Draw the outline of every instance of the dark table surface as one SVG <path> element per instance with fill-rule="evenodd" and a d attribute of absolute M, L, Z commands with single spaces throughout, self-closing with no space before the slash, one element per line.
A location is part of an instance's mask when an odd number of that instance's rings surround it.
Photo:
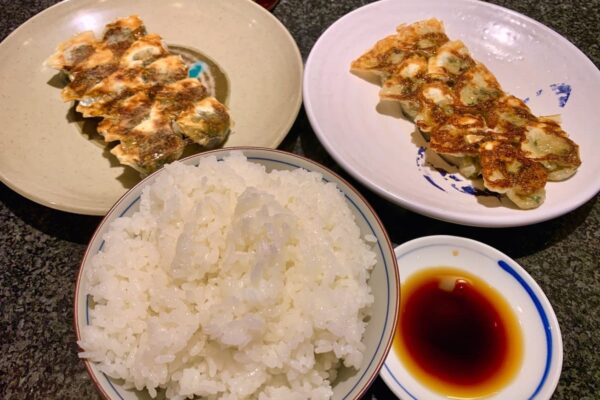
<path fill-rule="evenodd" d="M 77 399 L 100 398 L 77 355 L 72 311 L 75 279 L 86 246 L 101 218 L 60 212 L 29 201 L 0 184 L 0 399 Z M 394 243 L 398 244 L 417 237 L 434 234 L 449 234 L 469 237 L 496 247 L 518 261 L 540 285 L 553 305 L 561 327 L 564 346 L 563 372 L 552 399 L 600 399 L 600 203 L 597 195 L 578 209 L 557 219 L 526 227 L 507 229 L 486 229 L 459 226 L 423 217 L 382 200 L 341 171 L 319 143 L 302 109 L 292 129 L 279 148 L 306 155 L 341 173 L 365 195 L 381 217 Z M 493 2 L 524 14 L 552 28 L 576 45 L 599 67 L 600 63 L 600 0 L 568 0 L 560 2 L 529 0 L 494 0 Z M 369 1 L 353 0 L 281 0 L 273 12 L 293 34 L 305 60 L 318 36 L 338 18 Z M 52 0 L 0 0 L 0 40 L 26 20 L 56 2 Z M 365 398 L 394 399 L 393 395 L 378 378 Z"/>

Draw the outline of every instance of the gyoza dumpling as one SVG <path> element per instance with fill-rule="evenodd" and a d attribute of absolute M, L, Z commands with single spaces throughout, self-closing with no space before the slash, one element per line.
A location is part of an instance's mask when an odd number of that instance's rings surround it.
<path fill-rule="evenodd" d="M 406 58 L 416 53 L 422 54 L 427 58 L 432 55 L 439 46 L 449 40 L 444 32 L 443 24 L 438 19 L 430 19 L 413 24 L 398 26 L 396 35 L 391 35 L 377 42 L 374 47 L 352 62 L 351 66 L 351 70 L 358 73 L 374 73 L 380 76 L 384 79 L 388 77 L 392 69 Z"/>
<path fill-rule="evenodd" d="M 54 69 L 68 71 L 80 64 L 96 51 L 97 41 L 93 32 L 87 31 L 76 35 L 70 39 L 60 44 L 57 48 L 54 54 L 49 57 L 46 61 L 46 65 L 47 65 Z"/>
<path fill-rule="evenodd" d="M 207 97 L 195 103 L 190 107 L 181 113 L 174 123 L 175 131 L 182 134 L 201 146 L 208 148 L 212 148 L 221 145 L 226 139 L 228 135 L 230 126 L 230 120 L 227 108 L 213 97 Z"/>
<path fill-rule="evenodd" d="M 413 54 L 404 58 L 403 61 L 390 70 L 388 77 L 382 81 L 382 87 L 379 93 L 380 99 L 385 100 L 398 102 L 404 114 L 413 121 L 421 108 L 421 104 L 417 96 L 417 92 L 420 87 L 425 81 L 425 76 L 427 73 L 427 59 L 424 55 L 418 54 Z"/>
<path fill-rule="evenodd" d="M 139 171 L 143 176 L 153 172 L 165 164 L 176 160 L 180 158 L 186 145 L 186 141 L 173 131 L 170 122 L 159 119 L 146 124 L 142 127 L 135 128 L 128 132 L 127 136 L 120 138 L 120 143 L 111 150 L 111 153 L 116 156 L 121 163 L 129 166 Z"/>
<path fill-rule="evenodd" d="M 98 125 L 97 130 L 99 134 L 103 136 L 105 141 L 108 142 L 119 140 L 126 135 L 126 133 L 141 123 L 150 116 L 153 100 L 146 91 L 141 91 L 133 95 L 123 99 L 113 106 L 111 115 L 104 118 Z"/>
<path fill-rule="evenodd" d="M 427 76 L 431 79 L 440 79 L 444 81 L 449 81 L 461 75 L 475 65 L 475 61 L 472 59 L 468 50 L 462 41 L 450 41 L 441 45 L 433 55 L 428 60 L 428 65 Z M 452 84 L 454 82 L 448 82 Z"/>
<path fill-rule="evenodd" d="M 558 181 L 566 179 L 573 175 L 576 171 L 581 162 L 579 155 L 578 145 L 568 138 L 566 134 L 557 123 L 549 119 L 539 118 L 538 121 L 529 123 L 526 128 L 525 133 L 525 137 L 520 147 L 525 157 L 538 162 L 542 164 L 548 172 L 548 179 L 554 181 Z"/>
<path fill-rule="evenodd" d="M 542 165 L 523 156 L 517 147 L 509 143 L 497 141 L 489 141 L 481 146 L 480 159 L 484 184 L 487 189 L 499 193 L 503 193 L 520 208 L 529 209 L 538 207 L 545 200 L 545 186 L 548 175 L 547 171 Z"/>
<path fill-rule="evenodd" d="M 128 17 L 119 19 L 106 25 L 102 40 L 107 47 L 118 57 L 126 50 L 137 40 L 148 34 L 147 33 L 143 22 L 137 15 L 133 15 Z"/>

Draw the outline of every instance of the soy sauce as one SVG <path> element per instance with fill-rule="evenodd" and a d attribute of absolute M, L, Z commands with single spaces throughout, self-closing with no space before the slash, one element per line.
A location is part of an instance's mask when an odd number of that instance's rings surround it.
<path fill-rule="evenodd" d="M 522 334 L 517 319 L 507 302 L 493 287 L 466 271 L 448 267 L 434 267 L 410 276 L 401 287 L 401 311 L 394 342 L 394 350 L 409 372 L 424 385 L 434 391 L 452 398 L 470 398 L 488 396 L 500 390 L 514 378 L 520 367 L 523 356 Z"/>

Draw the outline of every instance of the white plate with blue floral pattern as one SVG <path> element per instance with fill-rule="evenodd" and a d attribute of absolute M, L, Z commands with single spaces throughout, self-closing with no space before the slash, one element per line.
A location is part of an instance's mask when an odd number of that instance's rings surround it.
<path fill-rule="evenodd" d="M 600 159 L 594 153 L 600 146 L 600 135 L 596 134 L 600 121 L 597 105 L 600 101 L 600 72 L 584 54 L 559 34 L 530 18 L 498 6 L 474 0 L 459 0 L 448 2 L 441 0 L 382 0 L 357 9 L 341 18 L 325 31 L 314 46 L 306 62 L 304 82 L 304 102 L 308 117 L 320 141 L 337 162 L 352 175 L 381 196 L 401 206 L 431 217 L 464 225 L 498 227 L 527 225 L 557 217 L 578 207 L 594 196 L 600 189 Z M 350 63 L 380 39 L 395 32 L 396 26 L 434 17 L 443 20 L 449 39 L 463 40 L 475 59 L 485 64 L 495 75 L 505 91 L 526 101 L 535 115 L 561 115 L 563 128 L 580 147 L 581 165 L 575 175 L 563 182 L 549 182 L 546 186 L 546 200 L 539 208 L 531 210 L 519 210 L 509 202 L 481 190 L 481 184 L 464 178 L 427 148 L 425 141 L 415 133 L 414 124 L 379 106 L 379 87 L 350 73 Z"/>

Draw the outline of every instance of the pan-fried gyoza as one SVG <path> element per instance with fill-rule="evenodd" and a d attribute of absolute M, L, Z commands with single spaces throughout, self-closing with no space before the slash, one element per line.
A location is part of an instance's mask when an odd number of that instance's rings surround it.
<path fill-rule="evenodd" d="M 430 148 L 458 167 L 461 173 L 467 177 L 482 176 L 485 187 L 491 191 L 504 194 L 521 209 L 537 208 L 545 199 L 545 185 L 547 181 L 565 180 L 574 174 L 581 163 L 578 147 L 561 128 L 557 117 L 535 117 L 524 102 L 504 92 L 493 74 L 482 64 L 473 59 L 469 51 L 461 41 L 452 41 L 446 36 L 442 22 L 436 19 L 431 19 L 397 27 L 397 33 L 380 40 L 368 51 L 352 62 L 351 71 L 360 74 L 375 74 L 381 81 L 380 99 L 398 102 L 404 114 L 409 118 L 428 141 Z"/>
<path fill-rule="evenodd" d="M 229 111 L 195 78 L 188 78 L 188 67 L 180 56 L 172 54 L 159 35 L 148 34 L 142 20 L 135 15 L 107 24 L 102 39 L 97 39 L 92 32 L 83 32 L 61 43 L 47 61 L 48 66 L 66 72 L 70 83 L 61 91 L 63 101 L 78 101 L 76 108 L 84 117 L 102 117 L 97 130 L 106 142 L 119 142 L 110 151 L 121 163 L 135 168 L 143 175 L 149 174 L 163 165 L 179 158 L 187 144 L 194 142 L 206 148 L 219 146 L 226 140 L 230 127 Z"/>

